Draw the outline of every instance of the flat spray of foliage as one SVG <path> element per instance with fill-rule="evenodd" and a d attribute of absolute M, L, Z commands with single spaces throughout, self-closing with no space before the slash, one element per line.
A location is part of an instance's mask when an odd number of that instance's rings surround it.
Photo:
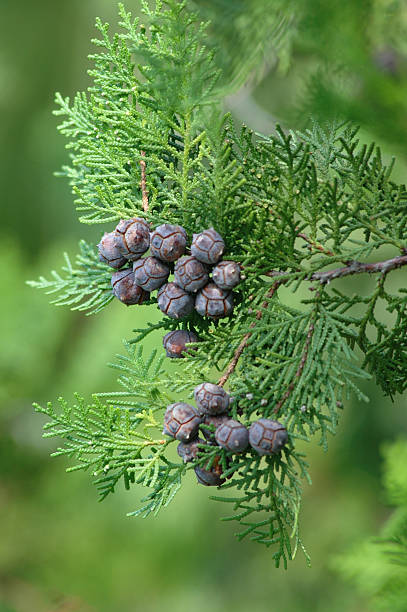
<path fill-rule="evenodd" d="M 77 459 L 71 470 L 90 470 L 103 498 L 121 481 L 129 488 L 134 482 L 150 489 L 142 504 L 132 515 L 156 514 L 172 500 L 187 473 L 197 464 L 209 467 L 218 455 L 228 480 L 213 498 L 229 505 L 227 520 L 239 523 L 238 539 L 246 537 L 272 547 L 275 563 L 286 565 L 301 545 L 298 523 L 303 481 L 310 481 L 305 454 L 296 449 L 316 437 L 326 449 L 329 435 L 335 433 L 341 409 L 351 393 L 364 400 L 358 382 L 373 375 L 386 394 L 402 393 L 407 387 L 407 289 L 390 294 L 386 282 L 389 274 L 407 263 L 407 190 L 391 181 L 391 167 L 384 165 L 376 146 L 360 146 L 356 129 L 348 125 L 313 126 L 307 132 L 296 133 L 277 128 L 271 137 L 255 133 L 221 113 L 220 104 L 225 85 L 205 44 L 205 26 L 179 1 L 158 2 L 154 11 L 144 2 L 145 25 L 120 8 L 122 33 L 109 37 L 107 24 L 96 22 L 101 37 L 94 41 L 100 52 L 92 56 L 94 86 L 71 101 L 57 94 L 60 130 L 68 139 L 72 163 L 62 169 L 73 188 L 80 221 L 86 224 L 102 223 L 109 232 L 121 217 L 144 216 L 155 225 L 165 222 L 182 224 L 190 235 L 212 225 L 226 238 L 228 258 L 243 264 L 245 279 L 238 289 L 239 300 L 232 316 L 215 323 L 192 314 L 184 325 L 194 328 L 203 340 L 196 353 L 164 370 L 162 348 L 145 357 L 142 353 L 142 340 L 152 329 L 175 329 L 181 324 L 165 317 L 158 324 L 139 331 L 125 344 L 126 353 L 113 364 L 119 374 L 119 391 L 96 394 L 90 402 L 78 395 L 73 404 L 64 400 L 36 409 L 51 417 L 44 434 L 66 440 L 56 453 Z M 192 464 L 174 461 L 174 440 L 161 437 L 163 411 L 172 400 L 188 401 L 196 384 L 221 379 L 235 398 L 233 413 L 246 425 L 261 416 L 279 419 L 289 429 L 290 442 L 280 455 L 261 458 L 252 451 L 239 456 L 209 445 Z M 62 272 L 30 284 L 53 294 L 53 302 L 96 313 L 110 303 L 110 268 L 98 262 L 95 246 L 82 242 L 74 264 L 67 258 Z M 350 295 L 338 287 L 348 275 L 371 273 L 372 289 L 367 295 Z M 140 183 L 140 160 L 145 159 L 149 207 L 144 213 Z M 382 308 L 393 314 L 390 328 L 376 313 Z M 294 308 L 294 293 L 307 296 Z"/>

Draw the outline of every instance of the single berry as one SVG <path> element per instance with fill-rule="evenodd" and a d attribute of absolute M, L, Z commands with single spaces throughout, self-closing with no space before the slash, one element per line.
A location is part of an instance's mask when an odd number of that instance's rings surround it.
<path fill-rule="evenodd" d="M 224 423 L 229 420 L 229 416 L 226 414 L 218 415 L 214 415 L 204 414 L 202 417 L 202 423 L 205 425 L 212 425 L 215 427 L 215 431 Z M 205 427 L 201 428 L 202 433 L 207 441 L 211 443 L 216 443 L 215 438 L 215 434 Z"/>
<path fill-rule="evenodd" d="M 130 305 L 140 304 L 149 298 L 149 293 L 135 283 L 134 274 L 132 270 L 127 268 L 113 273 L 111 283 L 114 296 L 120 300 L 123 304 Z"/>
<path fill-rule="evenodd" d="M 133 270 L 135 275 L 136 283 L 147 291 L 152 291 L 159 288 L 166 283 L 170 272 L 169 267 L 163 262 L 155 257 L 149 256 L 135 261 L 133 265 Z"/>
<path fill-rule="evenodd" d="M 198 454 L 200 449 L 199 450 L 198 444 L 203 444 L 206 442 L 203 440 L 198 438 L 188 443 L 180 442 L 177 448 L 177 452 L 179 456 L 183 459 L 184 463 L 187 463 L 192 461 L 196 458 Z"/>
<path fill-rule="evenodd" d="M 127 259 L 121 255 L 115 244 L 115 235 L 114 231 L 109 233 L 104 233 L 102 238 L 98 245 L 99 256 L 99 260 L 107 264 L 113 268 L 118 269 L 122 267 L 127 263 Z"/>
<path fill-rule="evenodd" d="M 288 435 L 286 429 L 280 422 L 268 419 L 262 418 L 250 425 L 249 432 L 249 443 L 256 452 L 261 455 L 267 455 L 279 453 L 288 440 Z"/>
<path fill-rule="evenodd" d="M 176 263 L 174 270 L 174 279 L 177 284 L 186 291 L 191 292 L 195 292 L 207 284 L 209 279 L 208 271 L 205 265 L 192 256 L 181 257 Z"/>
<path fill-rule="evenodd" d="M 214 319 L 224 318 L 232 312 L 234 303 L 233 299 L 233 295 L 231 291 L 223 290 L 213 283 L 209 283 L 202 289 L 198 292 L 195 303 L 195 310 L 202 316 L 207 316 Z"/>
<path fill-rule="evenodd" d="M 227 450 L 237 452 L 237 453 L 245 451 L 249 443 L 249 431 L 244 425 L 237 421 L 230 418 L 217 428 L 215 434 L 215 438 L 218 445 Z"/>
<path fill-rule="evenodd" d="M 182 442 L 188 442 L 196 437 L 201 420 L 195 408 L 187 403 L 179 402 L 168 406 L 164 416 L 164 426 L 163 433 L 177 439 Z"/>
<path fill-rule="evenodd" d="M 157 299 L 160 310 L 172 318 L 177 319 L 185 317 L 192 312 L 194 305 L 194 298 L 173 282 L 170 282 L 163 286 L 158 293 Z"/>
<path fill-rule="evenodd" d="M 221 478 L 221 477 L 216 469 L 207 470 L 201 467 L 197 466 L 194 469 L 196 474 L 198 483 L 207 486 L 218 486 L 224 483 L 225 479 Z"/>
<path fill-rule="evenodd" d="M 150 241 L 150 228 L 147 222 L 141 218 L 133 218 L 129 219 L 121 219 L 115 230 L 115 243 L 119 252 L 127 259 L 131 261 L 134 261 L 140 258 L 142 254 L 148 250 Z"/>
<path fill-rule="evenodd" d="M 184 357 L 184 354 L 193 350 L 193 347 L 187 347 L 186 344 L 198 342 L 199 338 L 195 333 L 185 330 L 175 330 L 166 334 L 163 339 L 163 344 L 166 351 L 166 356 L 172 358 L 180 358 Z"/>
<path fill-rule="evenodd" d="M 221 258 L 225 248 L 225 244 L 221 236 L 212 227 L 199 234 L 193 234 L 193 238 L 191 246 L 191 254 L 200 261 L 207 264 L 213 264 L 218 262 Z"/>
<path fill-rule="evenodd" d="M 229 407 L 230 398 L 223 388 L 217 385 L 208 382 L 204 382 L 196 387 L 194 391 L 194 397 L 200 413 L 205 414 L 217 415 L 226 413 Z"/>
<path fill-rule="evenodd" d="M 240 266 L 237 262 L 224 260 L 218 263 L 212 272 L 212 277 L 213 281 L 216 285 L 222 289 L 230 290 L 240 283 L 241 277 L 241 271 Z"/>
<path fill-rule="evenodd" d="M 152 255 L 164 261 L 172 262 L 178 259 L 184 253 L 187 240 L 187 235 L 183 227 L 177 225 L 163 224 L 154 230 L 151 235 L 150 247 Z"/>

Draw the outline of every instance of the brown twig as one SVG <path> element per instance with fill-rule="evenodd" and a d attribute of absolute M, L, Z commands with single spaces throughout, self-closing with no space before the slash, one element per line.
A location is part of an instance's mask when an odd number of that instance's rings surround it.
<path fill-rule="evenodd" d="M 282 397 L 277 403 L 273 411 L 276 415 L 277 414 L 285 402 L 290 396 L 292 392 L 295 387 L 296 383 L 301 376 L 305 366 L 307 359 L 310 345 L 314 331 L 314 320 L 314 318 L 309 326 L 304 348 L 301 358 L 300 363 L 292 381 L 291 381 Z"/>
<path fill-rule="evenodd" d="M 145 161 L 142 159 L 140 160 L 141 172 L 141 181 L 140 183 L 142 192 L 142 196 L 143 208 L 144 212 L 147 212 L 149 207 L 148 194 L 146 186 L 146 165 Z M 143 157 L 144 157 L 146 152 L 142 151 L 140 152 Z"/>
<path fill-rule="evenodd" d="M 226 370 L 223 376 L 218 381 L 218 386 L 224 386 L 228 379 L 235 369 L 240 358 L 247 344 L 252 332 L 247 332 L 236 350 L 233 357 Z M 275 281 L 267 293 L 267 300 L 262 303 L 262 308 L 256 312 L 256 320 L 251 323 L 250 327 L 254 328 L 256 324 L 256 321 L 260 320 L 262 316 L 262 309 L 267 307 L 269 299 L 274 295 L 278 288 L 284 281 Z"/>
<path fill-rule="evenodd" d="M 407 253 L 381 262 L 371 263 L 363 263 L 356 261 L 349 261 L 347 265 L 343 267 L 328 271 L 316 272 L 311 275 L 309 279 L 318 281 L 322 284 L 328 284 L 332 279 L 341 278 L 350 275 L 362 273 L 377 273 L 386 274 L 390 271 L 401 267 L 407 264 Z"/>

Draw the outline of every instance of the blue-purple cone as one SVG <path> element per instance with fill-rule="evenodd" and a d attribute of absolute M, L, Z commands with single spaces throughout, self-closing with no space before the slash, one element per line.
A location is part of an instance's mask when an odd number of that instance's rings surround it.
<path fill-rule="evenodd" d="M 107 264 L 114 269 L 118 269 L 122 267 L 127 263 L 127 259 L 121 255 L 115 243 L 115 235 L 114 231 L 109 233 L 105 233 L 102 238 L 98 245 L 99 256 L 99 260 Z"/>
<path fill-rule="evenodd" d="M 194 397 L 197 404 L 198 410 L 201 414 L 219 415 L 227 412 L 229 407 L 230 397 L 222 387 L 209 382 L 205 382 L 197 386 L 194 390 Z"/>
<path fill-rule="evenodd" d="M 148 250 L 150 242 L 150 228 L 147 222 L 141 218 L 133 218 L 129 219 L 121 219 L 115 230 L 115 244 L 119 252 L 127 259 L 131 261 L 134 261 L 140 258 L 142 254 Z"/>
<path fill-rule="evenodd" d="M 230 290 L 240 283 L 241 279 L 241 270 L 240 266 L 237 262 L 224 260 L 218 263 L 212 272 L 212 277 L 213 281 L 216 285 L 222 289 L 226 290 Z"/>
<path fill-rule="evenodd" d="M 187 237 L 185 230 L 181 226 L 168 224 L 164 224 L 159 226 L 151 233 L 150 248 L 152 255 L 164 261 L 172 262 L 178 259 L 185 252 Z"/>
<path fill-rule="evenodd" d="M 215 283 L 210 283 L 198 292 L 195 302 L 195 310 L 202 316 L 206 316 L 215 319 L 226 317 L 233 311 L 234 301 L 232 292 L 219 288 Z"/>
<path fill-rule="evenodd" d="M 244 425 L 237 421 L 230 418 L 218 427 L 215 433 L 215 438 L 218 445 L 227 450 L 232 451 L 237 453 L 244 452 L 247 448 L 249 444 L 249 431 Z"/>
<path fill-rule="evenodd" d="M 163 434 L 168 435 L 182 442 L 187 443 L 194 439 L 197 435 L 201 419 L 193 406 L 183 402 L 178 402 L 168 406 L 164 416 L 164 425 Z"/>
<path fill-rule="evenodd" d="M 169 267 L 162 261 L 152 256 L 148 256 L 150 257 L 142 258 L 134 262 L 133 267 L 136 283 L 144 289 L 150 292 L 159 288 L 164 285 L 167 281 L 170 271 Z"/>
<path fill-rule="evenodd" d="M 221 236 L 212 227 L 198 234 L 194 234 L 191 246 L 191 255 L 200 261 L 207 264 L 216 264 L 221 258 L 225 248 L 225 244 Z"/>
<path fill-rule="evenodd" d="M 194 297 L 185 291 L 173 282 L 170 282 L 165 285 L 159 290 L 157 298 L 158 306 L 162 312 L 172 318 L 179 319 L 188 316 L 193 311 L 194 305 Z"/>
<path fill-rule="evenodd" d="M 249 429 L 249 442 L 252 448 L 260 455 L 265 455 L 278 454 L 281 450 L 288 440 L 288 435 L 284 426 L 280 423 L 278 421 L 262 418 L 252 424 Z"/>
<path fill-rule="evenodd" d="M 123 304 L 130 305 L 142 304 L 145 300 L 149 299 L 149 293 L 145 291 L 135 283 L 134 274 L 132 270 L 127 268 L 113 273 L 111 281 L 112 289 L 114 296 L 120 300 Z"/>

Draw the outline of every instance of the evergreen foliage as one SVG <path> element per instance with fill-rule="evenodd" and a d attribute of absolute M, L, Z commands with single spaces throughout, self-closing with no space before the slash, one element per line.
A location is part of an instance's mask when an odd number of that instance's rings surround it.
<path fill-rule="evenodd" d="M 65 445 L 55 453 L 75 457 L 75 469 L 91 470 L 103 498 L 120 482 L 141 484 L 149 490 L 141 508 L 131 514 L 145 516 L 170 503 L 187 471 L 198 465 L 208 468 L 219 461 L 228 480 L 220 489 L 237 489 L 233 494 L 212 497 L 230 504 L 233 513 L 225 519 L 240 523 L 240 535 L 273 547 L 276 566 L 293 558 L 300 542 L 298 520 L 303 479 L 310 481 L 305 455 L 296 450 L 297 441 L 311 442 L 315 437 L 327 449 L 328 434 L 336 431 L 340 411 L 351 392 L 366 400 L 357 384 L 374 374 L 378 384 L 391 396 L 406 389 L 407 344 L 403 332 L 407 322 L 407 295 L 404 289 L 393 295 L 385 284 L 389 273 L 407 264 L 406 189 L 391 180 L 392 163 L 386 166 L 377 147 L 360 144 L 355 127 L 345 124 L 312 125 L 301 133 L 278 128 L 271 136 L 256 134 L 220 111 L 219 104 L 225 86 L 212 54 L 205 46 L 205 25 L 182 2 L 157 2 L 154 10 L 144 2 L 145 26 L 119 6 L 123 33 L 109 37 L 107 24 L 96 22 L 101 38 L 95 41 L 101 52 L 92 56 L 94 85 L 71 102 L 58 94 L 56 114 L 64 119 L 59 129 L 68 138 L 72 164 L 62 171 L 72 185 L 81 222 L 110 224 L 124 217 L 143 216 L 154 224 L 167 222 L 184 226 L 189 236 L 213 225 L 226 240 L 228 258 L 242 263 L 245 280 L 238 288 L 238 303 L 231 317 L 215 323 L 192 313 L 185 324 L 196 331 L 203 341 L 168 373 L 155 351 L 145 361 L 137 345 L 153 329 L 177 329 L 180 324 L 167 318 L 141 331 L 126 343 L 127 355 L 118 358 L 120 391 L 96 395 L 89 403 L 79 395 L 73 407 L 65 400 L 36 409 L 50 417 L 45 435 L 65 438 Z M 220 378 L 235 398 L 231 415 L 247 425 L 258 417 L 278 418 L 289 431 L 290 443 L 279 456 L 261 458 L 251 451 L 237 456 L 218 447 L 203 446 L 196 461 L 185 465 L 166 452 L 174 441 L 161 439 L 162 414 L 170 401 L 188 401 L 196 384 Z M 58 295 L 53 302 L 97 313 L 111 300 L 109 267 L 98 262 L 95 248 L 82 242 L 75 270 L 67 258 L 63 277 L 54 272 L 49 282 L 43 278 L 32 285 Z M 361 272 L 375 275 L 368 295 L 348 294 L 341 279 Z M 144 211 L 140 181 L 140 161 L 145 161 L 149 208 Z M 383 323 L 382 309 L 393 315 L 392 324 Z M 292 303 L 297 291 L 303 296 L 297 308 Z"/>
<path fill-rule="evenodd" d="M 72 310 L 90 311 L 86 314 L 96 314 L 112 301 L 113 297 L 111 287 L 111 269 L 105 264 L 100 262 L 94 247 L 82 240 L 79 245 L 79 252 L 76 257 L 76 269 L 72 264 L 68 254 L 64 253 L 65 265 L 62 269 L 63 276 L 55 271 L 51 272 L 52 280 L 48 280 L 41 276 L 38 281 L 28 281 L 29 285 L 35 288 L 44 289 L 47 295 L 57 293 L 57 297 L 50 302 L 59 306 L 70 306 Z"/>

